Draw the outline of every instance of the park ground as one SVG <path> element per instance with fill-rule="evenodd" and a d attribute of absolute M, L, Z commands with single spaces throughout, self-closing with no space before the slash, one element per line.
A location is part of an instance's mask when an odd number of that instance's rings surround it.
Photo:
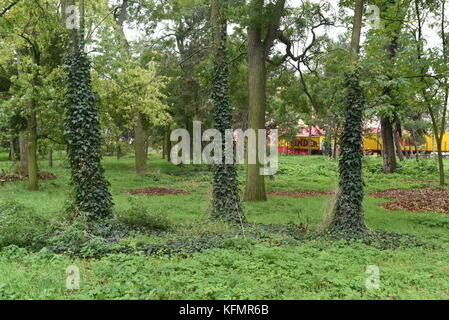
<path fill-rule="evenodd" d="M 106 227 L 96 233 L 88 234 L 72 222 L 66 208 L 70 193 L 68 164 L 61 153 L 51 169 L 43 159 L 40 163 L 40 170 L 56 175 L 57 179 L 41 181 L 39 192 L 26 191 L 26 182 L 4 182 L 0 187 L 0 299 L 449 299 L 449 226 L 448 189 L 437 189 L 438 172 L 435 160 L 406 160 L 397 174 L 385 175 L 381 173 L 381 158 L 373 156 L 364 158 L 364 175 L 366 184 L 364 210 L 367 225 L 372 229 L 408 235 L 413 241 L 398 242 L 395 248 L 357 242 L 331 241 L 319 238 L 308 238 L 303 235 L 319 230 L 332 205 L 337 182 L 337 161 L 321 156 L 280 156 L 280 169 L 273 180 L 267 178 L 268 202 L 244 203 L 247 223 L 241 227 L 210 221 L 208 217 L 211 175 L 206 166 L 175 166 L 154 153 L 150 155 L 148 175 L 138 177 L 133 170 L 133 157 L 118 160 L 106 156 L 103 161 L 115 203 L 114 214 L 121 227 Z M 71 291 L 66 288 L 66 268 L 74 265 L 80 269 L 80 289 Z M 379 268 L 380 276 L 379 289 L 369 289 L 364 285 L 371 274 L 366 273 L 368 266 Z M 4 153 L 0 162 L 0 174 L 13 170 Z M 244 171 L 240 167 L 239 172 L 243 188 Z M 406 193 L 396 190 L 381 193 L 391 189 L 404 189 Z"/>

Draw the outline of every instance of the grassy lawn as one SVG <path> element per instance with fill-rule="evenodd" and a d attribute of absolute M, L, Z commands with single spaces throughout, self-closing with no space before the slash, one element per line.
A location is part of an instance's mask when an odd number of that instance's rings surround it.
<path fill-rule="evenodd" d="M 323 195 L 300 198 L 269 196 L 267 202 L 243 204 L 249 225 L 244 228 L 208 221 L 210 174 L 205 166 L 177 167 L 152 154 L 149 161 L 150 173 L 146 176 L 137 176 L 133 170 L 133 158 L 127 157 L 119 161 L 113 158 L 104 158 L 104 164 L 114 199 L 116 216 L 131 214 L 138 208 L 147 208 L 134 222 L 147 221 L 144 214 L 149 213 L 166 219 L 170 229 L 140 232 L 132 230 L 112 242 L 96 236 L 77 254 L 70 254 L 70 248 L 60 255 L 42 237 L 55 237 L 47 230 L 61 230 L 67 227 L 66 203 L 69 196 L 69 174 L 66 161 L 57 157 L 54 168 L 49 169 L 43 160 L 39 169 L 54 173 L 59 179 L 50 181 L 42 181 L 38 192 L 27 192 L 25 182 L 13 182 L 0 185 L 0 239 L 3 247 L 0 256 L 0 298 L 7 299 L 288 299 L 449 299 L 449 215 L 427 212 L 388 211 L 377 205 L 390 200 L 366 196 L 364 206 L 367 225 L 374 230 L 379 229 L 416 236 L 422 245 L 383 250 L 366 244 L 299 239 L 293 231 L 298 229 L 317 230 L 332 206 L 333 196 Z M 267 191 L 289 191 L 308 190 L 335 191 L 337 180 L 337 162 L 320 156 L 281 156 L 279 169 L 274 181 L 267 179 Z M 368 156 L 365 160 L 366 193 L 394 188 L 417 188 L 437 184 L 438 175 L 435 160 L 406 161 L 399 173 L 387 176 L 380 173 L 381 158 Z M 152 196 L 129 196 L 129 189 L 159 187 L 184 190 L 187 194 Z M 66 290 L 66 268 L 72 264 L 80 269 L 81 285 L 79 290 Z M 380 289 L 368 290 L 364 284 L 369 275 L 365 271 L 372 264 L 380 269 Z M 67 232 L 51 243 L 70 242 L 81 235 Z M 0 170 L 12 170 L 6 154 L 0 154 Z M 13 214 L 5 214 L 11 207 L 17 208 L 17 221 L 8 221 Z M 243 183 L 243 169 L 239 173 Z M 167 245 L 174 250 L 167 251 Z"/>

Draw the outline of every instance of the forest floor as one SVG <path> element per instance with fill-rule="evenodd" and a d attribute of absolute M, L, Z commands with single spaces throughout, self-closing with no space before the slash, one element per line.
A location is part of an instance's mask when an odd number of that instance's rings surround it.
<path fill-rule="evenodd" d="M 90 233 L 86 233 L 78 222 L 72 224 L 66 209 L 70 195 L 68 163 L 56 156 L 54 168 L 48 168 L 44 160 L 40 164 L 40 170 L 54 174 L 58 179 L 41 181 L 39 192 L 26 191 L 26 181 L 17 181 L 0 183 L 0 299 L 449 299 L 449 238 L 448 189 L 436 189 L 438 174 L 435 160 L 405 161 L 397 174 L 385 175 L 380 172 L 381 162 L 380 157 L 365 157 L 364 174 L 366 184 L 364 209 L 367 225 L 373 230 L 382 230 L 416 237 L 418 245 L 399 244 L 396 248 L 384 248 L 359 242 L 348 243 L 321 239 L 308 239 L 304 235 L 318 230 L 331 210 L 337 183 L 338 162 L 319 156 L 281 156 L 279 169 L 274 181 L 267 179 L 268 202 L 243 203 L 248 223 L 239 227 L 211 221 L 208 217 L 211 175 L 206 166 L 174 166 L 152 153 L 147 176 L 137 176 L 131 169 L 134 158 L 126 157 L 119 161 L 111 157 L 104 158 L 104 164 L 115 202 L 114 219 Z M 80 269 L 80 290 L 67 290 L 66 285 L 66 270 L 71 265 Z M 365 283 L 371 274 L 367 270 L 374 265 L 380 269 L 380 289 L 367 289 Z M 5 158 L 0 163 L 0 173 L 15 170 Z M 243 185 L 244 172 L 240 167 L 239 174 Z M 396 201 L 403 205 L 390 205 Z"/>

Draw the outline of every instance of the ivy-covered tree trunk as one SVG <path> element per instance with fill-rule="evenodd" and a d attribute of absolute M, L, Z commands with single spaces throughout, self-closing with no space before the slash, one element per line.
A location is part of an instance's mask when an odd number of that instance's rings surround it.
<path fill-rule="evenodd" d="M 71 172 L 71 181 L 74 188 L 74 213 L 84 215 L 88 221 L 92 222 L 110 216 L 113 203 L 104 174 L 104 170 L 101 164 L 101 138 L 99 113 L 92 90 L 90 67 L 90 63 L 84 49 L 84 24 L 81 22 L 81 31 L 75 38 L 73 49 L 66 62 L 66 67 L 68 75 L 67 84 L 66 118 L 65 125 L 65 132 L 67 139 L 67 149 Z"/>
<path fill-rule="evenodd" d="M 329 227 L 330 231 L 344 236 L 355 237 L 362 235 L 368 231 L 364 220 L 362 203 L 364 196 L 363 180 L 362 175 L 363 116 L 365 104 L 365 96 L 363 90 L 360 85 L 359 74 L 357 68 L 357 63 L 360 46 L 360 37 L 362 25 L 363 9 L 363 0 L 356 0 L 353 30 L 352 35 L 350 58 L 352 65 L 351 70 L 346 76 L 346 105 L 344 129 L 343 134 L 340 140 L 341 152 L 339 163 L 339 188 Z"/>
<path fill-rule="evenodd" d="M 213 82 L 212 98 L 214 105 L 214 116 L 215 128 L 222 134 L 222 152 L 223 150 L 222 164 L 215 164 L 213 167 L 213 188 L 212 211 L 212 218 L 239 223 L 243 222 L 243 213 L 241 205 L 236 167 L 232 164 L 225 164 L 225 131 L 232 128 L 232 116 L 230 104 L 229 89 L 229 76 L 227 56 L 227 25 L 225 17 L 226 0 L 213 0 L 211 5 L 212 21 L 214 32 L 214 46 L 215 60 Z"/>

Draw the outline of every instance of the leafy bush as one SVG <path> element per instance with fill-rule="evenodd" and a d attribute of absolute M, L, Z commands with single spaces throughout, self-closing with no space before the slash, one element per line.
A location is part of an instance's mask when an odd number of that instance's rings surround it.
<path fill-rule="evenodd" d="M 59 231 L 54 235 L 48 239 L 48 246 L 51 251 L 59 253 L 63 253 L 76 254 L 80 252 L 83 245 L 89 240 L 88 235 L 86 231 L 86 226 L 84 222 L 80 217 L 69 224 L 62 224 Z"/>
<path fill-rule="evenodd" d="M 428 174 L 436 174 L 438 173 L 438 169 L 436 161 L 432 160 L 424 160 L 416 161 L 412 160 L 414 161 L 408 161 L 404 164 L 402 168 L 399 168 L 398 172 L 400 173 L 409 175 L 414 176 L 420 176 Z"/>
<path fill-rule="evenodd" d="M 147 207 L 143 206 L 134 199 L 130 199 L 131 205 L 128 209 L 116 213 L 117 219 L 129 226 L 149 228 L 148 229 L 166 230 L 170 229 L 172 225 L 171 221 L 166 217 L 160 213 L 153 212 Z"/>
<path fill-rule="evenodd" d="M 0 204 L 0 247 L 5 247 L 11 245 L 16 245 L 22 247 L 27 247 L 34 248 L 41 247 L 46 236 L 50 230 L 48 221 L 44 219 L 32 210 L 14 201 L 7 201 Z"/>

